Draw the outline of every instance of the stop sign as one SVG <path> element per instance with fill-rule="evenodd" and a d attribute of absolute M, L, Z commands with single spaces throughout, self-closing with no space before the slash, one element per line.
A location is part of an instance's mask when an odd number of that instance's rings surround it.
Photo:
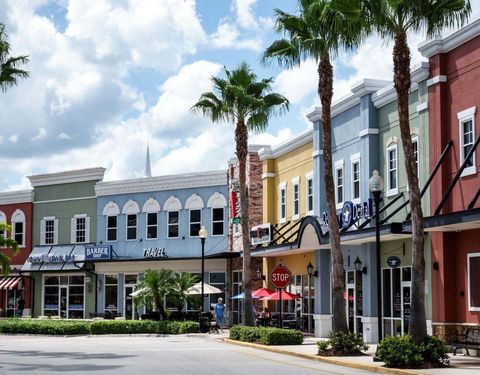
<path fill-rule="evenodd" d="M 291 283 L 292 277 L 290 270 L 284 266 L 280 265 L 275 267 L 272 271 L 271 276 L 271 281 L 274 286 L 279 289 L 283 289 L 285 288 Z"/>

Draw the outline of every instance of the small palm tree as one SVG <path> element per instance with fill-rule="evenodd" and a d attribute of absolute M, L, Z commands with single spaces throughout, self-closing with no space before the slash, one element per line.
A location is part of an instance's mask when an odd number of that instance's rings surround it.
<path fill-rule="evenodd" d="M 213 122 L 220 123 L 224 122 L 235 124 L 236 155 L 239 163 L 239 181 L 242 235 L 243 243 L 243 284 L 245 295 L 244 321 L 246 326 L 252 326 L 256 323 L 253 318 L 252 285 L 250 248 L 248 200 L 246 185 L 246 161 L 248 153 L 248 131 L 260 132 L 265 130 L 272 115 L 282 113 L 288 110 L 289 102 L 285 97 L 277 93 L 273 93 L 271 86 L 273 82 L 272 78 L 259 80 L 246 63 L 241 63 L 237 69 L 231 71 L 224 68 L 224 77 L 212 77 L 213 91 L 204 93 L 200 97 L 197 103 L 192 106 L 191 110 L 209 117 Z"/>
<path fill-rule="evenodd" d="M 314 59 L 318 66 L 318 94 L 320 98 L 322 111 L 322 140 L 324 163 L 324 179 L 326 194 L 330 245 L 332 253 L 332 274 L 333 314 L 332 327 L 334 331 L 347 330 L 346 309 L 344 297 L 345 285 L 343 259 L 340 243 L 339 225 L 336 212 L 332 159 L 331 120 L 331 106 L 333 94 L 333 68 L 331 64 L 331 56 L 335 56 L 340 48 L 353 48 L 360 42 L 362 35 L 362 30 L 359 17 L 347 16 L 331 7 L 331 1 L 311 0 L 300 0 L 298 14 L 288 14 L 276 8 L 276 31 L 286 37 L 275 41 L 265 50 L 262 60 L 265 63 L 275 59 L 282 66 L 289 68 L 299 65 L 307 59 Z"/>
<path fill-rule="evenodd" d="M 18 244 L 14 239 L 8 238 L 7 234 L 10 230 L 10 226 L 0 222 L 0 249 L 8 249 L 12 251 L 15 256 L 18 252 L 19 248 L 18 249 Z M 10 258 L 0 250 L 0 266 L 2 270 L 2 274 L 7 275 L 10 271 Z"/>
<path fill-rule="evenodd" d="M 28 62 L 28 56 L 24 56 L 10 57 L 10 45 L 7 40 L 7 36 L 4 30 L 5 26 L 0 23 L 0 88 L 2 92 L 6 92 L 8 88 L 17 84 L 18 78 L 28 78 L 29 74 L 27 71 L 20 69 L 20 66 Z"/>
<path fill-rule="evenodd" d="M 149 269 L 145 271 L 144 278 L 137 283 L 136 290 L 139 291 L 134 298 L 135 305 L 139 307 L 148 306 L 152 306 L 153 311 L 159 311 L 161 318 L 166 318 L 166 312 L 164 306 L 165 297 L 171 293 L 173 286 L 173 271 L 163 269 L 159 270 L 153 270 Z"/>
<path fill-rule="evenodd" d="M 198 277 L 188 272 L 174 272 L 172 276 L 172 287 L 170 293 L 168 297 L 173 303 L 177 308 L 180 317 L 182 314 L 182 310 L 185 303 L 194 298 L 194 296 L 188 295 L 187 292 L 188 289 L 198 282 Z"/>
<path fill-rule="evenodd" d="M 412 301 L 409 328 L 409 333 L 416 342 L 421 342 L 426 336 L 425 293 L 424 225 L 423 215 L 416 163 L 411 138 L 408 101 L 411 84 L 410 71 L 410 50 L 407 39 L 408 32 L 421 32 L 426 31 L 427 36 L 432 36 L 446 28 L 457 25 L 462 25 L 467 19 L 471 11 L 470 0 L 405 0 L 401 1 L 381 0 L 365 0 L 360 2 L 363 9 L 362 15 L 371 30 L 378 32 L 385 40 L 394 39 L 393 57 L 394 73 L 394 85 L 397 95 L 397 102 L 402 145 L 405 158 L 405 166 L 409 190 L 410 205 L 412 224 Z"/>

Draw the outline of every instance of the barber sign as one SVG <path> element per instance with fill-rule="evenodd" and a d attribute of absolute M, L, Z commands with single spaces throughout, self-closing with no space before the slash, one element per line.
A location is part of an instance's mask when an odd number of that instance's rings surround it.
<path fill-rule="evenodd" d="M 271 276 L 271 281 L 274 286 L 279 289 L 283 289 L 285 288 L 291 283 L 292 279 L 292 275 L 290 271 L 287 267 L 281 265 L 277 265 L 272 271 Z"/>

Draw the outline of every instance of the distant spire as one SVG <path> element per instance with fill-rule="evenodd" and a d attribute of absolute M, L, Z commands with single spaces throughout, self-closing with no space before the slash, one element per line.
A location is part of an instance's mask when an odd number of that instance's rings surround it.
<path fill-rule="evenodd" d="M 145 177 L 149 177 L 153 176 L 151 174 L 150 155 L 149 150 L 149 145 L 147 144 L 146 160 L 145 163 Z"/>

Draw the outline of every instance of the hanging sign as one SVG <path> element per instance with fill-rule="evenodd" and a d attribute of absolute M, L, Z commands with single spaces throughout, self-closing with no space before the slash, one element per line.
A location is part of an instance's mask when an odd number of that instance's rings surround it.
<path fill-rule="evenodd" d="M 265 224 L 259 225 L 252 228 L 250 232 L 251 242 L 253 246 L 263 244 L 267 244 L 271 242 L 271 226 L 270 222 Z"/>
<path fill-rule="evenodd" d="M 165 248 L 145 248 L 144 251 L 143 257 L 146 258 L 150 259 L 167 258 L 168 256 L 165 251 Z"/>
<path fill-rule="evenodd" d="M 368 201 L 357 204 L 350 201 L 346 201 L 340 211 L 337 215 L 340 229 L 346 230 L 350 227 L 356 222 L 361 219 L 367 219 L 372 217 L 373 213 L 372 207 L 374 202 L 369 198 Z M 323 211 L 322 216 L 322 221 L 321 225 L 328 226 L 328 213 Z"/>
<path fill-rule="evenodd" d="M 231 190 L 233 191 L 230 191 L 230 213 L 231 223 L 234 224 L 239 224 L 240 222 L 240 206 L 239 191 L 235 190 Z"/>
<path fill-rule="evenodd" d="M 71 262 L 75 262 L 75 255 L 65 254 L 56 255 L 54 254 L 40 254 L 38 255 L 34 255 L 30 256 L 27 258 L 27 262 L 29 262 L 33 264 L 37 263 L 58 263 Z"/>
<path fill-rule="evenodd" d="M 290 271 L 287 267 L 281 265 L 277 265 L 272 271 L 271 276 L 271 281 L 274 286 L 279 289 L 283 289 L 285 288 L 291 283 L 292 279 L 292 275 Z"/>
<path fill-rule="evenodd" d="M 391 269 L 399 268 L 401 264 L 401 259 L 397 256 L 389 256 L 387 259 L 387 263 L 388 267 L 393 268 Z"/>
<path fill-rule="evenodd" d="M 85 247 L 85 260 L 94 260 L 107 259 L 111 259 L 112 249 L 111 245 L 104 245 L 102 246 L 89 246 Z"/>

